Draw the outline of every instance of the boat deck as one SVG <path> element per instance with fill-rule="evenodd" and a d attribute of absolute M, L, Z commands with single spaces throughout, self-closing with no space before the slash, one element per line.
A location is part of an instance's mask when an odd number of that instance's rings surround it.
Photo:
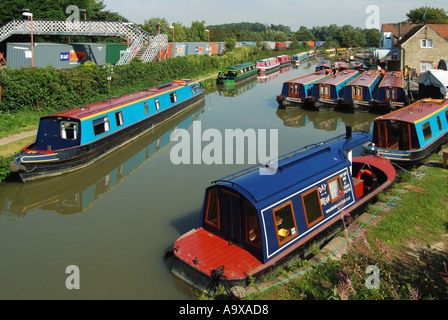
<path fill-rule="evenodd" d="M 379 75 L 380 73 L 377 71 L 368 71 L 364 72 L 359 76 L 354 79 L 349 83 L 348 82 L 347 86 L 357 86 L 368 87 L 372 85 L 372 84 Z"/>
<path fill-rule="evenodd" d="M 378 120 L 393 120 L 412 123 L 415 123 L 427 118 L 434 113 L 439 111 L 440 109 L 445 108 L 448 104 L 448 100 L 427 99 L 423 99 L 411 105 L 399 109 L 383 116 L 376 118 Z"/>
<path fill-rule="evenodd" d="M 404 85 L 403 77 L 401 72 L 388 72 L 384 77 L 379 86 L 380 87 L 403 87 Z"/>
<path fill-rule="evenodd" d="M 190 84 L 195 81 L 185 80 L 179 80 L 146 89 L 109 98 L 84 105 L 79 106 L 47 115 L 53 117 L 55 116 L 68 117 L 76 119 L 82 119 L 96 114 L 111 109 L 140 100 L 149 98 L 153 96 L 161 94 Z"/>
<path fill-rule="evenodd" d="M 176 255 L 184 261 L 194 261 L 197 257 L 199 264 L 190 264 L 209 276 L 212 270 L 217 268 L 222 265 L 224 266 L 224 276 L 231 279 L 242 279 L 250 275 L 251 271 L 262 265 L 261 261 L 256 258 L 246 250 L 237 245 L 229 244 L 229 241 L 212 234 L 201 228 L 194 232 L 190 232 L 177 240 L 174 247 L 177 249 Z M 184 247 L 186 250 L 182 250 Z"/>
<path fill-rule="evenodd" d="M 323 70 L 318 72 L 317 72 L 305 75 L 306 76 L 299 77 L 285 82 L 287 83 L 289 83 L 306 84 L 316 80 L 320 78 L 322 78 L 328 74 L 328 71 Z"/>
<path fill-rule="evenodd" d="M 337 73 L 317 83 L 322 84 L 336 85 L 346 80 L 359 71 L 349 70 L 344 70 L 344 71 Z"/>

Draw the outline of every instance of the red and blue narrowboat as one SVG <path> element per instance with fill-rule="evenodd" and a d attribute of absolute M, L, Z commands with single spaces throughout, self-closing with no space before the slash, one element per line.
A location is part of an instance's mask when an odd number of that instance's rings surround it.
<path fill-rule="evenodd" d="M 385 158 L 393 162 L 403 165 L 407 164 L 411 165 L 419 163 L 426 159 L 431 153 L 435 151 L 448 140 L 448 100 L 427 99 L 423 99 L 385 115 L 380 116 L 374 119 L 372 141 L 364 145 L 362 153 L 368 155 L 374 154 Z"/>
<path fill-rule="evenodd" d="M 408 91 L 405 82 L 404 77 L 402 72 L 393 71 L 391 72 L 386 72 L 382 80 L 379 85 L 377 95 L 373 101 L 372 99 L 370 111 L 374 113 L 386 114 L 399 108 L 401 108 L 408 104 Z"/>
<path fill-rule="evenodd" d="M 314 83 L 312 90 L 312 98 L 315 102 L 309 105 L 311 109 L 319 110 L 326 109 L 334 109 L 337 105 L 343 101 L 344 88 L 347 84 L 359 75 L 359 72 L 354 70 L 345 70 L 333 74 L 329 77 L 320 81 Z"/>
<path fill-rule="evenodd" d="M 283 82 L 281 94 L 276 97 L 276 99 L 279 105 L 279 108 L 290 107 L 299 107 L 309 103 L 312 91 L 313 84 L 318 81 L 322 80 L 330 76 L 330 70 L 322 70 L 303 76 L 290 80 Z"/>
<path fill-rule="evenodd" d="M 289 65 L 291 62 L 291 57 L 288 55 L 281 55 L 276 57 L 280 64 L 280 66 L 287 65 Z"/>
<path fill-rule="evenodd" d="M 18 174 L 23 182 L 30 180 L 57 175 L 84 167 L 101 157 L 124 145 L 158 124 L 180 112 L 199 101 L 204 99 L 205 93 L 202 83 L 191 80 L 173 80 L 175 81 L 151 88 L 64 110 L 41 117 L 35 141 L 23 148 L 10 164 L 10 171 Z"/>
<path fill-rule="evenodd" d="M 255 279 L 275 266 L 284 265 L 299 257 L 303 257 L 303 250 L 330 230 L 337 232 L 342 217 L 348 213 L 354 214 L 360 210 L 377 195 L 392 184 L 396 176 L 396 171 L 389 161 L 376 156 L 356 157 L 351 156 L 352 149 L 370 140 L 370 135 L 361 131 L 351 131 L 350 127 L 349 134 L 311 145 L 287 154 L 276 160 L 278 165 L 272 174 L 260 174 L 261 170 L 273 170 L 272 166 L 256 166 L 216 181 L 206 189 L 202 211 L 196 228 L 179 237 L 173 246 L 172 274 L 201 290 L 206 290 L 217 277 L 222 277 L 229 286 L 244 286 L 249 278 Z"/>
<path fill-rule="evenodd" d="M 279 68 L 280 64 L 277 58 L 275 57 L 271 57 L 273 58 L 268 58 L 260 60 L 256 62 L 256 65 L 258 72 L 266 72 Z"/>
<path fill-rule="evenodd" d="M 370 107 L 370 103 L 376 96 L 379 84 L 382 78 L 382 73 L 379 71 L 363 71 L 359 76 L 355 78 L 346 85 L 344 89 L 343 101 L 337 107 L 338 111 L 349 112 L 364 111 L 368 111 Z"/>

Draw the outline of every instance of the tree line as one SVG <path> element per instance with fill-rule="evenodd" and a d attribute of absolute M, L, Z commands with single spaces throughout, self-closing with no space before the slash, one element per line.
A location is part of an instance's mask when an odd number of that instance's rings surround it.
<path fill-rule="evenodd" d="M 292 31 L 290 26 L 259 23 L 242 22 L 217 25 L 206 25 L 205 21 L 192 21 L 190 26 L 185 26 L 180 22 L 169 23 L 165 18 L 153 17 L 137 25 L 151 34 L 162 33 L 168 34 L 168 42 L 202 42 L 209 41 L 216 42 L 249 41 L 253 42 L 266 41 L 273 41 L 277 42 L 290 41 L 296 42 L 301 41 L 327 41 L 326 47 L 377 47 L 381 36 L 380 30 L 375 29 L 364 29 L 348 25 L 340 26 L 333 24 L 326 26 L 315 26 L 310 29 L 302 25 L 297 31 Z M 81 9 L 85 9 L 86 20 L 110 20 L 129 21 L 118 13 L 107 10 L 103 0 L 37 0 L 32 2 L 24 0 L 3 0 L 0 4 L 0 26 L 11 20 L 24 18 L 22 12 L 24 8 L 28 8 L 33 14 L 35 19 L 66 20 L 69 14 L 64 11 L 70 5 L 75 5 Z M 427 6 L 410 10 L 406 15 L 407 19 L 403 23 L 448 23 L 448 14 L 444 9 L 428 7 Z M 73 40 L 86 42 L 95 41 L 91 36 Z M 48 38 L 42 37 L 44 41 Z"/>

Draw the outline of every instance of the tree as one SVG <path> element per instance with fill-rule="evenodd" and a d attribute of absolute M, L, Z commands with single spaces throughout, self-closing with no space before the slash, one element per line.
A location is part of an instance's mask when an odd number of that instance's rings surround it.
<path fill-rule="evenodd" d="M 382 36 L 381 32 L 377 29 L 363 29 L 366 41 L 366 46 L 369 47 L 378 47 L 379 43 L 380 40 Z"/>
<path fill-rule="evenodd" d="M 294 35 L 297 41 L 313 41 L 315 40 L 315 36 L 314 35 L 310 30 L 305 28 L 306 29 L 301 29 L 297 31 Z"/>
<path fill-rule="evenodd" d="M 422 7 L 410 10 L 406 15 L 408 19 L 406 20 L 410 23 L 419 24 L 426 24 L 424 23 L 433 24 L 443 24 L 448 23 L 448 12 L 443 9 L 439 8 L 427 7 Z"/>

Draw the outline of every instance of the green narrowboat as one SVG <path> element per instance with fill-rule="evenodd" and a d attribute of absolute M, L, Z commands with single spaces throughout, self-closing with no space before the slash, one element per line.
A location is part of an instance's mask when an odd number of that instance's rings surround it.
<path fill-rule="evenodd" d="M 219 84 L 233 84 L 237 82 L 241 81 L 257 74 L 257 69 L 255 63 L 251 62 L 248 62 L 240 64 L 224 68 L 218 75 L 217 82 Z"/>

